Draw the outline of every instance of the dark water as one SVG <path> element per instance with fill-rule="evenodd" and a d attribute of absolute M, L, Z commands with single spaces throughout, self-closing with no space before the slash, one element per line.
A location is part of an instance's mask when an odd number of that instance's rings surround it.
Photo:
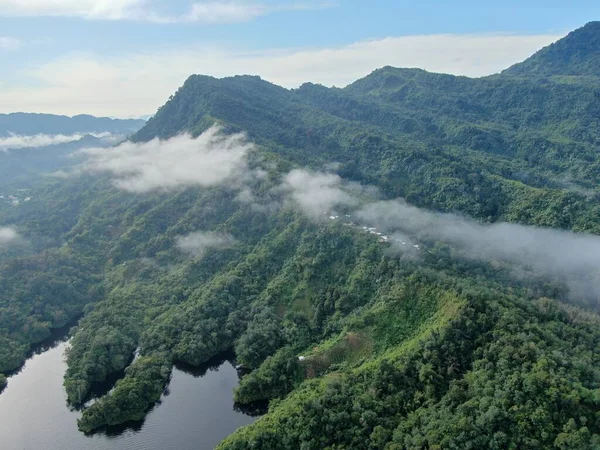
<path fill-rule="evenodd" d="M 234 406 L 232 389 L 239 383 L 238 375 L 228 355 L 223 355 L 198 368 L 179 366 L 175 368 L 166 394 L 147 416 L 144 422 L 107 430 L 88 437 L 77 430 L 76 419 L 80 416 L 80 412 L 70 410 L 66 404 L 66 395 L 61 384 L 65 369 L 63 356 L 67 343 L 64 339 L 51 344 L 46 343 L 38 348 L 39 354 L 34 354 L 20 371 L 9 378 L 7 387 L 0 396 L 0 450 L 80 450 L 84 449 L 97 450 L 121 449 L 198 450 L 211 449 L 239 427 L 251 423 L 262 410 L 251 408 L 243 411 Z"/>

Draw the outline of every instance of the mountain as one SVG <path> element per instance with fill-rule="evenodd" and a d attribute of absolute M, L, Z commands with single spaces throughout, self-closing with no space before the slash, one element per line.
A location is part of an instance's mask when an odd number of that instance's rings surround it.
<path fill-rule="evenodd" d="M 99 118 L 89 115 L 79 115 L 71 117 L 47 114 L 19 113 L 13 113 L 9 114 L 0 114 L 0 137 L 12 134 L 29 136 L 39 134 L 56 135 L 60 134 L 65 135 L 99 133 L 105 132 L 119 134 L 128 134 L 138 130 L 145 124 L 145 120 L 133 119 L 124 119 Z"/>
<path fill-rule="evenodd" d="M 87 148 L 107 148 L 122 140 L 126 139 L 126 135 L 113 135 L 101 138 L 90 135 L 84 135 L 65 142 L 5 151 L 0 151 L 0 192 L 12 186 L 17 186 L 22 189 L 36 183 L 43 174 L 47 175 L 57 171 L 62 170 L 82 162 L 82 157 L 77 155 L 77 151 Z"/>
<path fill-rule="evenodd" d="M 600 76 L 600 21 L 587 23 L 588 24 L 570 33 L 564 38 L 542 49 L 526 60 L 505 70 L 502 74 L 515 75 L 542 76 L 583 76 L 596 77 Z"/>
<path fill-rule="evenodd" d="M 15 113 L 0 115 L 0 189 L 4 190 L 13 183 L 19 184 L 20 189 L 28 186 L 42 174 L 52 172 L 81 162 L 81 158 L 77 158 L 70 156 L 80 149 L 94 147 L 109 147 L 125 139 L 145 125 L 145 120 L 127 120 L 104 118 L 82 115 L 71 117 L 43 114 Z"/>
<path fill-rule="evenodd" d="M 577 212 L 571 217 L 564 216 L 566 209 L 557 209 L 548 215 L 537 207 L 524 207 L 527 202 L 570 202 L 567 186 L 583 190 L 599 185 L 600 177 L 596 148 L 598 137 L 590 131 L 589 122 L 599 112 L 599 85 L 586 86 L 518 79 L 473 79 L 428 73 L 424 71 L 384 68 L 344 89 L 330 89 L 315 85 L 305 85 L 291 92 L 255 77 L 237 77 L 218 80 L 210 77 L 192 76 L 183 86 L 132 139 L 142 141 L 157 137 L 165 139 L 182 132 L 199 134 L 215 121 L 234 131 L 243 130 L 255 141 L 268 148 L 275 148 L 296 164 L 318 167 L 332 160 L 340 164 L 339 174 L 355 181 L 375 185 L 390 197 L 403 196 L 416 205 L 446 211 L 460 211 L 485 220 L 524 220 L 524 215 L 543 215 L 526 219 L 528 223 L 553 226 L 562 221 L 572 228 L 580 217 L 597 213 L 593 203 L 578 203 Z"/>
<path fill-rule="evenodd" d="M 161 398 L 175 363 L 198 365 L 233 347 L 239 363 L 250 370 L 234 393 L 239 404 L 269 400 L 269 412 L 257 422 L 234 433 L 221 444 L 222 449 L 370 448 L 374 449 L 493 448 L 596 449 L 600 444 L 599 398 L 600 318 L 598 311 L 600 235 L 598 128 L 600 84 L 589 78 L 577 83 L 530 73 L 501 75 L 474 79 L 385 66 L 342 90 L 308 83 L 291 91 L 250 75 L 221 79 L 194 74 L 125 145 L 88 153 L 85 163 L 59 179 L 39 179 L 27 190 L 29 201 L 0 203 L 0 371 L 5 373 L 20 366 L 31 344 L 82 315 L 72 334 L 64 383 L 70 405 L 84 405 L 97 384 L 125 371 L 112 390 L 84 410 L 78 424 L 86 432 L 139 419 Z"/>

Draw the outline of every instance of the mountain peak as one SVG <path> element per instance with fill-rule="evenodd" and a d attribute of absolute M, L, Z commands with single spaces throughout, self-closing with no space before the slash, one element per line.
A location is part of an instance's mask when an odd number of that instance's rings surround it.
<path fill-rule="evenodd" d="M 519 75 L 537 75 L 548 76 L 557 75 L 580 76 L 600 76 L 600 21 L 593 21 L 570 33 L 565 37 L 542 49 L 526 60 L 505 70 L 502 74 Z"/>

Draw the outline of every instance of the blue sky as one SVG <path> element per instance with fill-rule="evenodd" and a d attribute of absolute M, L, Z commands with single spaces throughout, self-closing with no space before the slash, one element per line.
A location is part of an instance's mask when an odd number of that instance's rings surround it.
<path fill-rule="evenodd" d="M 192 73 L 205 73 L 217 76 L 253 73 L 287 87 L 294 87 L 305 81 L 342 86 L 383 65 L 407 66 L 471 76 L 480 76 L 499 71 L 589 21 L 600 18 L 600 1 L 506 0 L 499 2 L 470 1 L 356 0 L 234 0 L 220 1 L 182 0 L 0 0 L 0 56 L 3 68 L 0 78 L 0 113 L 21 110 L 70 114 L 83 113 L 116 116 L 150 115 Z"/>

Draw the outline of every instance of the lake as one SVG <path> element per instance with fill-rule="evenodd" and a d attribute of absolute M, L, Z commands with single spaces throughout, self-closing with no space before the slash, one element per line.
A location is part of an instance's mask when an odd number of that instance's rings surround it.
<path fill-rule="evenodd" d="M 78 431 L 76 421 L 81 413 L 70 409 L 66 403 L 66 394 L 62 386 L 63 377 L 66 367 L 63 356 L 68 342 L 63 338 L 38 347 L 37 351 L 25 364 L 21 371 L 8 379 L 8 386 L 0 395 L 0 449 L 5 450 L 83 450 L 140 449 L 181 450 L 190 449 L 201 450 L 214 448 L 219 442 L 238 428 L 253 422 L 262 410 L 241 411 L 234 406 L 232 389 L 238 384 L 239 378 L 231 354 L 223 354 L 200 367 L 175 366 L 168 389 L 159 402 L 148 414 L 143 422 L 111 429 L 89 436 Z"/>

